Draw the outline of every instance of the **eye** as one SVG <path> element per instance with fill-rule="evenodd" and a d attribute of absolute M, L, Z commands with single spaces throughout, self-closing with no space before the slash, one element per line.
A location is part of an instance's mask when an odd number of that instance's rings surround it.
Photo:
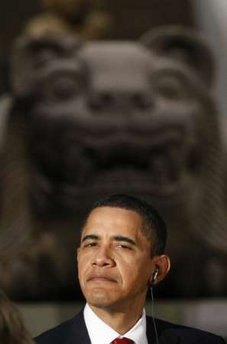
<path fill-rule="evenodd" d="M 166 99 L 171 100 L 179 100 L 189 98 L 190 96 L 189 88 L 187 87 L 186 82 L 175 76 L 162 76 L 161 78 L 156 81 L 155 89 L 155 93 L 160 96 Z"/>
<path fill-rule="evenodd" d="M 84 84 L 82 76 L 75 73 L 66 73 L 60 72 L 62 73 L 55 73 L 51 75 L 46 79 L 41 91 L 44 98 L 45 99 L 52 102 L 64 102 L 75 99 L 77 98 L 84 88 Z"/>
<path fill-rule="evenodd" d="M 97 243 L 95 242 L 87 242 L 83 244 L 82 247 L 83 248 L 89 248 L 97 246 Z"/>
<path fill-rule="evenodd" d="M 121 249 L 132 250 L 132 247 L 128 244 L 122 243 L 118 243 L 117 242 L 116 247 Z"/>

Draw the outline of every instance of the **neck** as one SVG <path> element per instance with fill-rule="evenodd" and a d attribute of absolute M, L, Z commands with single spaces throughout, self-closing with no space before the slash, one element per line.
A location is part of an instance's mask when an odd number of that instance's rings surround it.
<path fill-rule="evenodd" d="M 122 335 L 123 335 L 131 329 L 141 317 L 143 312 L 143 308 L 137 309 L 137 310 L 130 308 L 126 310 L 118 310 L 101 308 L 94 306 L 90 305 L 91 308 L 97 316 L 101 319 L 109 326 L 117 332 Z"/>

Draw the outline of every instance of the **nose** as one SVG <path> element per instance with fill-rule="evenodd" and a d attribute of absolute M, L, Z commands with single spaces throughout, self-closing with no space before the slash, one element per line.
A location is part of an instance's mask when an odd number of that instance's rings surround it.
<path fill-rule="evenodd" d="M 143 111 L 143 110 L 147 110 L 152 107 L 151 95 L 147 91 L 141 90 L 136 90 L 124 92 L 116 91 L 106 89 L 104 90 L 100 90 L 93 92 L 89 99 L 89 106 L 92 111 L 96 112 L 100 112 L 117 109 L 126 109 L 130 110 L 131 109 Z"/>
<path fill-rule="evenodd" d="M 110 248 L 107 246 L 102 246 L 103 247 L 99 247 L 97 250 L 93 260 L 92 265 L 96 267 L 110 267 L 114 266 L 115 263 L 112 255 L 111 252 Z"/>

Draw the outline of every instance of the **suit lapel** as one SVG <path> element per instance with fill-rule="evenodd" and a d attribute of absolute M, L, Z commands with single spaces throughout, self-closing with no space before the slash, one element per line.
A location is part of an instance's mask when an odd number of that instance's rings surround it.
<path fill-rule="evenodd" d="M 172 332 L 167 330 L 170 328 L 170 324 L 163 321 L 161 321 L 157 319 L 155 319 L 155 323 L 157 330 L 159 344 L 177 344 L 179 343 L 178 339 Z M 154 324 L 152 318 L 147 316 L 146 320 L 147 320 L 146 326 L 147 324 L 147 334 L 148 344 L 158 344 L 156 341 L 155 335 Z"/>
<path fill-rule="evenodd" d="M 83 311 L 83 309 L 80 313 L 70 320 L 69 326 L 67 330 L 68 331 L 67 336 L 67 343 L 64 344 L 91 344 L 91 343 L 87 330 L 84 320 Z"/>

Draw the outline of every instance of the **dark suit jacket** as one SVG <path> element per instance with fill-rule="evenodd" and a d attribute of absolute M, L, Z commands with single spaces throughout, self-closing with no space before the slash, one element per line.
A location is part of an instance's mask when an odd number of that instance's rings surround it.
<path fill-rule="evenodd" d="M 222 338 L 210 333 L 193 328 L 177 325 L 161 320 L 155 319 L 159 340 L 159 344 L 224 344 L 225 342 Z M 47 331 L 35 338 L 35 342 L 39 344 L 91 344 L 88 334 L 84 320 L 83 314 L 82 310 L 78 315 L 54 328 Z M 147 336 L 149 344 L 156 344 L 155 340 L 154 329 L 152 318 L 147 317 Z"/>

